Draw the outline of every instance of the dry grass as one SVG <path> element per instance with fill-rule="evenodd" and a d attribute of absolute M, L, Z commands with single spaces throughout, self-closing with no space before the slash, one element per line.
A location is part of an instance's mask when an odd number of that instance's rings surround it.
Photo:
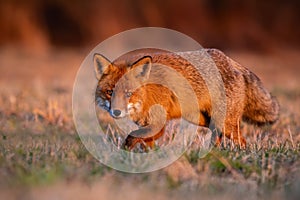
<path fill-rule="evenodd" d="M 55 198 L 72 199 L 97 199 L 101 197 L 116 199 L 130 198 L 135 199 L 141 198 L 146 199 L 196 199 L 200 198 L 227 199 L 238 199 L 242 196 L 246 199 L 262 199 L 266 198 L 281 199 L 296 199 L 300 194 L 298 190 L 300 183 L 299 175 L 300 163 L 300 126 L 298 121 L 300 116 L 300 92 L 298 76 L 300 60 L 295 57 L 296 52 L 278 53 L 281 57 L 277 55 L 260 55 L 245 53 L 236 54 L 232 53 L 232 56 L 248 66 L 254 66 L 257 62 L 256 68 L 251 68 L 261 77 L 273 94 L 277 96 L 281 106 L 281 113 L 280 120 L 274 126 L 261 129 L 242 123 L 241 130 L 247 138 L 248 146 L 244 151 L 226 141 L 226 147 L 213 149 L 206 157 L 202 158 L 196 144 L 171 166 L 155 172 L 144 174 L 128 174 L 115 171 L 101 164 L 88 153 L 77 135 L 72 121 L 71 100 L 71 90 L 76 70 L 85 54 L 64 51 L 46 56 L 27 55 L 21 52 L 2 50 L 0 57 L 0 164 L 0 189 L 1 199 L 51 199 Z M 272 77 L 277 77 L 274 82 Z"/>

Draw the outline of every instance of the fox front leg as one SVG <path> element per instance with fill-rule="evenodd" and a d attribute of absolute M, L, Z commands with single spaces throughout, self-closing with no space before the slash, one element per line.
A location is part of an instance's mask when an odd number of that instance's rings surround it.
<path fill-rule="evenodd" d="M 151 129 L 144 127 L 141 128 L 133 131 L 126 137 L 125 141 L 122 146 L 125 149 L 131 150 L 139 143 L 144 144 L 145 143 L 144 140 L 146 140 L 150 137 L 146 136 L 151 132 Z"/>
<path fill-rule="evenodd" d="M 164 128 L 159 131 L 160 132 L 153 133 L 153 129 L 149 126 L 147 127 L 141 127 L 140 129 L 132 131 L 126 138 L 124 144 L 123 142 L 122 148 L 125 149 L 131 150 L 139 143 L 141 144 L 143 149 L 146 150 L 148 146 L 149 147 L 153 149 L 155 140 L 162 136 L 164 132 Z"/>

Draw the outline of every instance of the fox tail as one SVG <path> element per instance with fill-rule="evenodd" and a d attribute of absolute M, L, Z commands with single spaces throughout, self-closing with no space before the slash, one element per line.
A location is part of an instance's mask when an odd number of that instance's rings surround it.
<path fill-rule="evenodd" d="M 246 103 L 244 108 L 244 112 L 242 117 L 244 121 L 253 124 L 260 126 L 270 124 L 272 124 L 278 120 L 280 107 L 276 98 L 274 97 L 266 90 L 261 81 L 257 76 L 248 69 L 244 68 L 243 71 L 244 78 L 246 86 Z"/>

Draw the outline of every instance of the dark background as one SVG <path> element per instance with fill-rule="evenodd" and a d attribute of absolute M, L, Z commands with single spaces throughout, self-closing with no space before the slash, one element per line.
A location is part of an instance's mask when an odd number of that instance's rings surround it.
<path fill-rule="evenodd" d="M 133 28 L 148 26 L 154 26 L 174 29 L 192 37 L 205 47 L 214 47 L 222 49 L 246 49 L 267 52 L 277 48 L 287 47 L 300 48 L 300 0 L 267 0 L 263 1 L 257 0 L 175 0 L 110 0 L 100 1 L 92 0 L 88 1 L 72 0 L 29 0 L 25 1 L 11 0 L 2 0 L 0 4 L 0 46 L 19 46 L 38 51 L 54 47 L 70 47 L 74 48 L 93 47 L 100 42 L 109 37 L 120 32 Z"/>

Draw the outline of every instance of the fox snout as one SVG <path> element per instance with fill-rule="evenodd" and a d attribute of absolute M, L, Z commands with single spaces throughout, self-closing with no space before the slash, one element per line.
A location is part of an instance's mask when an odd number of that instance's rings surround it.
<path fill-rule="evenodd" d="M 111 109 L 110 111 L 110 115 L 114 118 L 120 118 L 125 117 L 126 114 L 125 111 L 123 111 L 119 109 Z"/>
<path fill-rule="evenodd" d="M 127 109 L 113 108 L 113 107 L 109 110 L 110 114 L 113 118 L 122 118 L 129 114 L 136 114 L 140 112 L 141 112 L 142 108 L 141 102 L 139 101 L 138 101 L 134 103 L 130 103 L 130 101 L 127 105 Z"/>

